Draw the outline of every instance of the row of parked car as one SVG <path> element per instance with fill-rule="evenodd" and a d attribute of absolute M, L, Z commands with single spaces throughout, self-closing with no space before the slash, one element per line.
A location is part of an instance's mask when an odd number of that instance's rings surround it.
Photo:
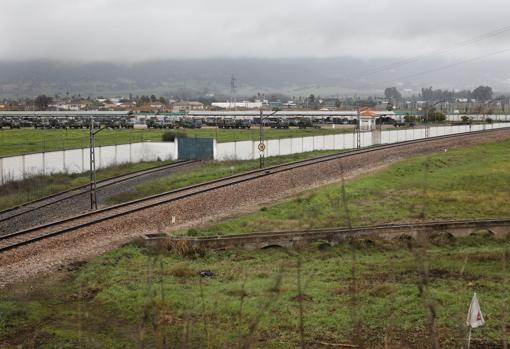
<path fill-rule="evenodd" d="M 189 128 L 202 128 L 202 121 L 197 119 L 188 118 L 178 119 L 165 117 L 164 119 L 151 118 L 145 121 L 148 128 L 161 129 L 167 128 L 168 129 Z"/>
<path fill-rule="evenodd" d="M 228 118 L 208 118 L 204 120 L 189 118 L 178 118 L 166 117 L 161 119 L 152 117 L 146 120 L 147 128 L 162 129 L 191 128 L 193 129 L 200 128 L 204 125 L 216 127 L 223 129 L 250 129 L 252 125 L 261 123 L 258 119 L 253 120 Z M 86 117 L 78 118 L 34 117 L 26 117 L 22 118 L 18 117 L 0 117 L 0 128 L 27 128 L 50 129 L 85 129 L 90 128 L 91 123 L 91 119 Z M 290 127 L 298 127 L 302 129 L 309 128 L 320 128 L 322 125 L 309 118 L 268 118 L 262 120 L 264 126 L 276 129 L 287 129 Z M 94 128 L 105 127 L 113 129 L 134 128 L 135 120 L 128 118 L 116 118 L 107 117 L 103 118 L 94 118 Z"/>
<path fill-rule="evenodd" d="M 208 118 L 203 121 L 198 119 L 186 118 L 179 119 L 167 117 L 160 119 L 154 117 L 147 120 L 146 123 L 148 128 L 158 128 L 160 129 L 167 128 L 171 129 L 176 128 L 200 128 L 204 125 L 224 129 L 250 129 L 253 124 L 259 124 L 260 120 L 256 119 L 254 121 L 247 119 L 221 118 Z M 308 128 L 321 128 L 321 124 L 316 122 L 309 118 L 292 119 L 276 118 L 263 119 L 263 126 L 278 129 L 287 129 L 290 127 L 298 127 L 303 129 Z"/>
<path fill-rule="evenodd" d="M 23 118 L 15 117 L 7 117 L 1 118 L 0 116 L 0 128 L 9 128 L 13 129 L 22 128 L 57 129 L 75 129 L 90 128 L 91 124 L 90 118 L 68 118 L 42 117 L 27 117 Z M 116 129 L 125 128 L 134 128 L 134 120 L 123 118 L 96 118 L 94 121 L 94 127 L 98 128 L 102 126 Z"/>

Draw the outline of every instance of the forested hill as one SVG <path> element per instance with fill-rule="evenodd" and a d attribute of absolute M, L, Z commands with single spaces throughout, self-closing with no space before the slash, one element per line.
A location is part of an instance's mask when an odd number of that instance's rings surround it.
<path fill-rule="evenodd" d="M 0 61 L 0 97 L 33 96 L 43 93 L 50 95 L 59 94 L 103 95 L 108 96 L 124 94 L 156 94 L 189 97 L 211 93 L 218 95 L 229 93 L 231 74 L 236 76 L 239 95 L 252 95 L 258 92 L 279 92 L 294 96 L 315 93 L 326 95 L 349 94 L 381 94 L 385 87 L 396 86 L 401 90 L 418 94 L 422 87 L 432 86 L 447 89 L 470 89 L 480 85 L 489 85 L 499 92 L 510 91 L 510 65 L 503 61 L 477 62 L 431 72 L 429 71 L 449 65 L 450 61 L 426 60 L 384 71 L 377 68 L 394 61 L 388 60 L 362 60 L 351 58 L 311 59 L 256 59 L 242 58 L 237 59 L 164 60 L 130 64 L 118 63 L 76 63 L 49 61 L 34 61 L 18 62 Z"/>

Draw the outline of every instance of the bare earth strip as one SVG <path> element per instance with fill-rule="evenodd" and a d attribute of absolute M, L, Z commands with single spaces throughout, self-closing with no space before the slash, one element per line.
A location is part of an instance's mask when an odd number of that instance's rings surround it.
<path fill-rule="evenodd" d="M 263 204 L 283 199 L 298 192 L 340 180 L 343 171 L 345 178 L 350 178 L 379 169 L 399 160 L 417 155 L 441 152 L 448 148 L 456 148 L 497 141 L 510 138 L 510 130 L 505 129 L 483 134 L 467 134 L 455 138 L 431 140 L 427 143 L 406 145 L 397 148 L 378 150 L 373 152 L 356 155 L 282 172 L 202 193 L 124 216 L 95 224 L 62 236 L 56 237 L 3 253 L 0 257 L 0 287 L 63 269 L 66 265 L 93 257 L 122 245 L 142 235 L 167 230 L 173 230 L 255 210 Z M 171 223 L 173 216 L 176 220 L 175 224 Z"/>

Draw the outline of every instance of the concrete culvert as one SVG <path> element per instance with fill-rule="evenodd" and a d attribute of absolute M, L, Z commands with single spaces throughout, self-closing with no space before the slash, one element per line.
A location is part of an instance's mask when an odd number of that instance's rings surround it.
<path fill-rule="evenodd" d="M 429 236 L 429 240 L 432 244 L 440 246 L 443 245 L 449 245 L 456 242 L 456 239 L 451 233 L 447 232 L 434 232 Z"/>
<path fill-rule="evenodd" d="M 274 249 L 283 249 L 284 247 L 280 245 L 274 244 L 270 245 L 263 246 L 261 249 L 263 250 Z"/>

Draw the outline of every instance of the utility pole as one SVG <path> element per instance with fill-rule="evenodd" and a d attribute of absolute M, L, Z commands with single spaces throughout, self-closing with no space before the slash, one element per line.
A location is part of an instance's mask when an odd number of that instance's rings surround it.
<path fill-rule="evenodd" d="M 435 102 L 431 107 L 427 109 L 425 121 L 425 138 L 429 138 L 430 136 L 430 127 L 428 123 L 429 119 L 429 114 L 432 109 L 437 105 L 441 103 L 445 102 L 445 100 L 440 100 L 442 101 Z"/>
<path fill-rule="evenodd" d="M 90 207 L 91 210 L 97 209 L 97 195 L 96 190 L 97 186 L 96 179 L 95 153 L 95 144 L 94 118 L 92 115 L 90 118 L 90 137 L 89 141 L 90 151 Z"/>
<path fill-rule="evenodd" d="M 231 80 L 231 87 L 230 91 L 231 95 L 230 102 L 230 106 L 232 109 L 232 105 L 233 103 L 234 111 L 237 111 L 237 107 L 236 88 L 236 79 L 234 75 L 232 73 Z"/>
<path fill-rule="evenodd" d="M 259 168 L 263 168 L 264 166 L 264 157 L 265 145 L 263 141 L 263 110 L 262 106 L 260 110 L 259 129 L 259 134 L 260 138 L 258 147 L 259 151 Z"/>
<path fill-rule="evenodd" d="M 357 115 L 357 124 L 356 141 L 356 145 L 357 149 L 361 148 L 361 119 L 359 103 L 359 97 L 356 101 Z"/>
<path fill-rule="evenodd" d="M 258 147 L 259 153 L 259 167 L 262 168 L 264 167 L 264 155 L 265 147 L 263 133 L 263 120 L 275 115 L 278 111 L 275 111 L 268 115 L 264 117 L 263 114 L 263 108 L 261 108 L 260 111 L 259 133 L 260 138 L 259 139 L 259 143 Z"/>
<path fill-rule="evenodd" d="M 94 118 L 91 114 L 90 121 L 90 135 L 89 142 L 90 164 L 90 209 L 92 210 L 97 209 L 97 191 L 96 170 L 96 161 L 95 150 L 95 135 L 107 127 L 100 128 L 97 130 L 94 129 Z"/>
<path fill-rule="evenodd" d="M 482 106 L 483 122 L 483 128 L 485 131 L 486 127 L 486 121 L 487 117 L 488 109 L 489 108 L 485 109 L 484 110 Z M 502 96 L 497 98 L 496 98 L 489 101 L 484 104 L 488 107 L 494 102 L 504 99 L 504 97 Z"/>

